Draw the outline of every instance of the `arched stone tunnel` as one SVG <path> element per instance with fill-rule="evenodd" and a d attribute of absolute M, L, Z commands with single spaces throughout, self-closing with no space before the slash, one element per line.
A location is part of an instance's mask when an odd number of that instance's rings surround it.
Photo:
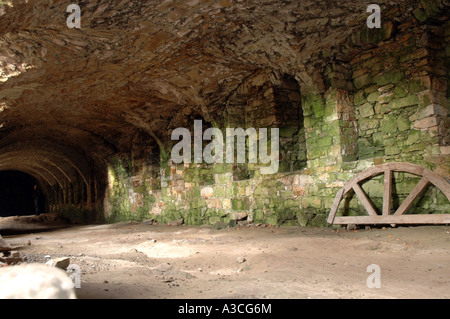
<path fill-rule="evenodd" d="M 449 3 L 445 0 L 418 0 L 378 1 L 381 9 L 381 28 L 368 28 L 366 21 L 370 14 L 366 10 L 371 1 L 264 1 L 260 0 L 188 1 L 76 1 L 81 10 L 81 28 L 68 28 L 68 0 L 29 1 L 0 1 L 0 171 L 21 171 L 35 178 L 47 199 L 47 209 L 79 222 L 134 220 L 153 218 L 164 222 L 182 218 L 186 224 L 214 224 L 246 219 L 254 222 L 277 224 L 324 225 L 336 191 L 355 174 L 373 165 L 390 161 L 406 161 L 425 166 L 445 177 L 449 177 L 449 82 L 450 40 Z M 172 131 L 177 128 L 192 128 L 195 120 L 202 120 L 204 128 L 279 128 L 280 149 L 279 166 L 276 174 L 260 174 L 261 163 L 174 163 L 171 159 Z M 415 210 L 448 212 L 450 207 L 438 190 L 430 190 Z M 405 195 L 414 183 L 414 177 L 398 175 L 396 185 L 399 198 Z M 376 202 L 380 195 L 380 181 L 375 180 L 364 187 Z M 350 213 L 357 213 L 362 207 L 349 203 Z"/>

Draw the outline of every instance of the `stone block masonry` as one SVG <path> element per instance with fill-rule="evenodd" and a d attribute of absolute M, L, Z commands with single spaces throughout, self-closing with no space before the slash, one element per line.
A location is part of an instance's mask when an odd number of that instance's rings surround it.
<path fill-rule="evenodd" d="M 430 168 L 446 177 L 450 177 L 448 147 L 448 74 L 442 72 L 448 59 L 448 35 L 442 29 L 426 26 L 409 27 L 409 32 L 380 42 L 377 46 L 354 56 L 346 68 L 351 68 L 350 84 L 330 86 L 325 92 L 310 92 L 304 95 L 294 79 L 272 72 L 259 72 L 238 86 L 236 95 L 230 97 L 227 105 L 240 106 L 226 109 L 215 119 L 216 127 L 278 127 L 280 131 L 280 171 L 266 176 L 259 173 L 260 164 L 221 164 L 189 163 L 175 164 L 169 161 L 159 176 L 152 176 L 161 185 L 160 189 L 142 186 L 147 183 L 144 175 L 114 177 L 116 181 L 109 192 L 120 198 L 109 207 L 122 208 L 110 215 L 112 220 L 151 218 L 164 223 L 181 218 L 186 224 L 199 225 L 236 224 L 239 220 L 276 225 L 326 226 L 326 218 L 337 191 L 356 174 L 374 165 L 391 161 L 402 161 L 414 163 Z M 411 213 L 449 213 L 450 205 L 438 190 L 430 188 L 411 209 Z M 418 182 L 418 177 L 408 174 L 394 173 L 394 207 L 398 207 Z M 383 190 L 383 177 L 375 177 L 361 186 L 380 212 L 382 206 Z M 351 193 L 337 215 L 351 215 L 366 214 L 363 207 Z M 428 42 L 436 38 L 440 44 Z M 135 180 L 138 186 L 133 187 L 131 181 Z"/>
<path fill-rule="evenodd" d="M 162 1 L 157 5 L 150 1 L 123 1 L 103 0 L 81 3 L 81 28 L 67 27 L 67 2 L 30 0 L 0 3 L 0 170 L 18 170 L 34 177 L 42 190 L 47 210 L 81 223 L 153 220 L 163 223 L 224 226 L 250 222 L 279 225 L 326 226 L 326 218 L 338 190 L 357 173 L 383 162 L 408 162 L 424 166 L 446 178 L 450 177 L 449 99 L 450 95 L 450 27 L 447 0 L 405 0 L 380 2 L 381 27 L 368 28 L 366 3 L 344 0 L 331 6 L 330 1 L 205 1 Z M 184 128 L 195 137 L 195 121 L 201 121 L 204 130 L 214 128 L 226 136 L 227 128 L 279 129 L 278 168 L 274 174 L 262 174 L 261 170 L 268 166 L 261 158 L 218 162 L 194 160 L 176 163 L 170 159 L 176 142 L 170 139 L 176 128 Z M 411 208 L 412 213 L 448 213 L 449 205 L 437 190 L 430 188 Z M 406 174 L 396 174 L 393 186 L 394 209 L 415 185 L 417 177 Z M 361 185 L 377 207 L 381 204 L 383 182 L 379 176 Z M 349 194 L 338 214 L 366 214 L 356 197 Z M 186 149 L 205 149 L 210 141 L 203 141 Z M 269 136 L 266 148 L 270 151 L 274 141 Z M 227 156 L 225 148 L 213 151 Z M 245 142 L 245 155 L 251 146 Z"/>
<path fill-rule="evenodd" d="M 362 55 L 355 57 L 352 62 L 354 71 L 358 76 L 354 78 L 355 90 L 355 106 L 359 129 L 358 144 L 359 159 L 367 159 L 381 157 L 385 161 L 402 161 L 434 166 L 436 170 L 448 177 L 448 161 L 444 160 L 440 151 L 440 147 L 446 145 L 448 137 L 447 127 L 448 117 L 448 102 L 446 85 L 438 85 L 433 83 L 447 83 L 447 78 L 440 72 L 444 68 L 445 44 L 444 35 L 441 30 L 422 26 L 417 28 L 413 34 L 406 37 L 400 37 L 399 42 L 387 42 L 373 50 L 370 59 L 364 59 Z M 431 44 L 422 39 L 439 38 L 442 44 L 437 48 L 435 42 Z M 363 84 L 360 78 L 367 74 L 366 80 Z"/>

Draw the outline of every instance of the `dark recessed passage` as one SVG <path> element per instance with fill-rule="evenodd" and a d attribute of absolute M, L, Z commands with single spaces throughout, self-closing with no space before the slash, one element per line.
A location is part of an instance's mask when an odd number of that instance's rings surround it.
<path fill-rule="evenodd" d="M 0 171 L 0 217 L 14 216 L 19 215 L 31 215 L 35 213 L 35 210 L 33 196 L 33 187 L 38 184 L 33 177 L 25 173 L 17 171 Z M 45 207 L 44 198 L 41 190 L 40 206 L 40 212 L 44 212 Z"/>

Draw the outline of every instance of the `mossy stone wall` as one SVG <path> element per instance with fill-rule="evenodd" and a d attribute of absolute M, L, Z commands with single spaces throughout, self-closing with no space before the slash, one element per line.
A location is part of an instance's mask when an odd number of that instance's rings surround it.
<path fill-rule="evenodd" d="M 377 45 L 356 55 L 348 64 L 351 74 L 346 83 L 338 83 L 335 77 L 325 92 L 309 91 L 303 94 L 293 78 L 269 72 L 261 72 L 248 79 L 238 87 L 221 114 L 217 115 L 215 125 L 222 129 L 229 127 L 278 127 L 280 131 L 280 168 L 277 174 L 260 175 L 260 164 L 175 164 L 163 157 L 159 166 L 137 165 L 140 159 L 132 156 L 112 159 L 109 172 L 110 182 L 105 203 L 107 221 L 154 219 L 163 222 L 182 218 L 187 225 L 234 225 L 238 221 L 247 219 L 256 223 L 309 226 L 326 226 L 326 220 L 337 191 L 358 173 L 372 166 L 388 162 L 409 162 L 423 166 L 446 178 L 450 178 L 449 126 L 449 29 L 423 25 L 391 38 L 393 28 L 386 37 L 376 38 Z M 450 205 L 443 194 L 431 186 L 411 209 L 411 213 L 449 213 Z M 397 208 L 418 182 L 419 177 L 406 173 L 394 173 L 393 209 Z M 372 200 L 377 210 L 381 210 L 384 184 L 381 175 L 362 184 L 362 188 Z M 354 195 L 348 194 L 340 208 L 338 215 L 365 215 L 365 210 Z M 373 40 L 368 33 L 366 44 Z M 426 14 L 425 7 L 417 15 Z"/>

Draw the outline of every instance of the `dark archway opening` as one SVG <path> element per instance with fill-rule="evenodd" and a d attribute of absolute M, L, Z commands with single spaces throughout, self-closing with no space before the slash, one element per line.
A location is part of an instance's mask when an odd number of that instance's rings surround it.
<path fill-rule="evenodd" d="M 25 173 L 18 171 L 0 171 L 0 217 L 15 216 L 33 215 L 35 211 L 33 196 L 33 189 L 34 185 L 40 185 L 35 178 Z M 41 189 L 40 188 L 39 205 L 39 213 L 44 213 L 46 206 L 46 199 Z"/>

